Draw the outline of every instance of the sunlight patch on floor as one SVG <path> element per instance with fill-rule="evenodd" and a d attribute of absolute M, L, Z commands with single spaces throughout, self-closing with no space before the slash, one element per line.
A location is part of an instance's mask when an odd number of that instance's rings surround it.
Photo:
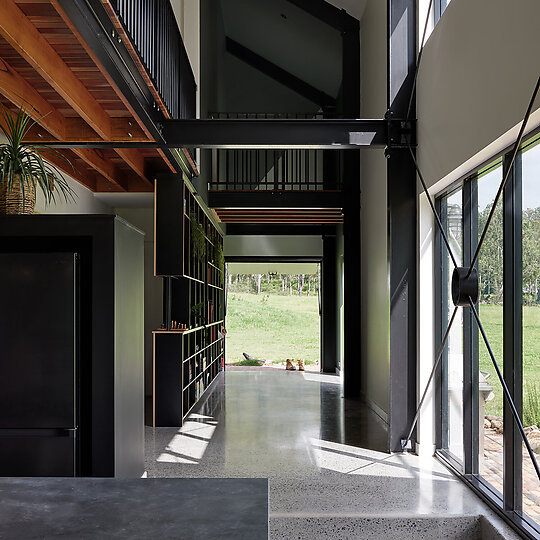
<path fill-rule="evenodd" d="M 320 468 L 344 474 L 352 474 L 360 468 L 369 466 L 376 462 L 390 457 L 389 455 L 352 446 L 314 438 L 310 438 L 310 452 L 316 465 Z"/>
<path fill-rule="evenodd" d="M 198 414 L 192 414 L 186 420 L 184 424 L 172 438 L 164 450 L 157 458 L 156 462 L 169 463 L 198 464 L 203 457 L 217 426 L 217 422 L 212 417 Z"/>

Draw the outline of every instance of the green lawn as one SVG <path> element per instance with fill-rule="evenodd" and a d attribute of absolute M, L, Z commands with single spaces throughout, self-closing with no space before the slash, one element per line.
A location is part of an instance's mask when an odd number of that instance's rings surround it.
<path fill-rule="evenodd" d="M 255 294 L 234 292 L 228 294 L 227 315 L 226 361 L 230 364 L 245 360 L 241 353 L 245 352 L 255 358 L 272 361 L 282 361 L 288 358 L 302 358 L 307 361 L 318 362 L 320 353 L 320 329 L 318 309 L 318 300 L 316 296 L 291 296 Z"/>
<path fill-rule="evenodd" d="M 523 306 L 523 375 L 525 383 L 535 383 L 540 389 L 540 307 Z M 480 305 L 480 317 L 497 361 L 502 371 L 503 367 L 502 354 L 503 309 L 502 305 Z M 488 371 L 491 375 L 488 382 L 494 387 L 495 398 L 486 404 L 486 414 L 502 416 L 502 407 L 503 399 L 501 386 L 498 380 L 492 363 L 483 341 L 480 336 L 479 355 L 479 366 L 481 370 Z"/>
<path fill-rule="evenodd" d="M 307 361 L 318 362 L 320 353 L 318 301 L 316 296 L 283 296 L 278 294 L 264 295 L 237 292 L 229 294 L 228 301 L 226 355 L 228 364 L 244 361 L 243 351 L 257 359 L 273 361 L 282 361 L 288 358 L 302 358 Z M 535 382 L 540 390 L 540 307 L 524 306 L 524 335 L 523 339 L 524 359 L 524 380 L 530 383 Z M 502 320 L 503 310 L 502 305 L 480 305 L 480 316 L 496 358 L 502 370 Z M 479 351 L 479 368 L 492 374 L 488 381 L 494 388 L 495 398 L 486 404 L 486 414 L 501 416 L 503 399 L 502 390 L 486 348 L 480 338 Z"/>

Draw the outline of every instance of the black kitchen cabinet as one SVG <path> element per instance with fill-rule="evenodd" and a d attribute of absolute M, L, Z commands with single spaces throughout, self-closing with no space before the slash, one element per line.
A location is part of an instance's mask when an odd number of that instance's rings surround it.
<path fill-rule="evenodd" d="M 144 287 L 144 234 L 114 215 L 32 215 L 28 216 L 0 216 L 0 285 L 3 289 L 0 305 L 0 476 L 95 476 L 140 477 L 144 471 L 144 374 L 143 363 Z"/>

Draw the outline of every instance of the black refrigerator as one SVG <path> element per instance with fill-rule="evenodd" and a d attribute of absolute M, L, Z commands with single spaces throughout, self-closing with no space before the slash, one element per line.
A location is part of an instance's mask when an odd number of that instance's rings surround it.
<path fill-rule="evenodd" d="M 77 476 L 78 380 L 78 283 L 77 254 L 72 252 L 53 253 L 0 253 L 0 379 L 0 476 Z"/>

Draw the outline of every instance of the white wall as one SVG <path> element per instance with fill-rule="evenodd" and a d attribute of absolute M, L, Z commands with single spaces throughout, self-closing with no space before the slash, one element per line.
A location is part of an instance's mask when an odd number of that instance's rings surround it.
<path fill-rule="evenodd" d="M 374 150 L 361 151 L 361 347 L 362 369 L 362 392 L 367 401 L 384 417 L 389 415 L 389 385 L 390 369 L 389 346 L 389 289 L 387 277 L 387 210 L 386 161 L 382 151 Z M 361 32 L 361 118 L 383 118 L 386 110 L 386 3 L 379 0 L 368 0 L 360 26 Z M 347 260 L 345 253 L 345 265 Z"/>
<path fill-rule="evenodd" d="M 483 161 L 512 142 L 526 109 L 540 70 L 540 42 L 538 35 L 540 20 L 540 2 L 536 0 L 474 0 L 452 0 L 426 43 L 417 84 L 418 147 L 418 160 L 427 183 L 431 186 L 443 179 L 448 183 L 474 168 Z M 535 114 L 530 123 L 530 128 L 540 125 L 540 100 L 537 100 Z"/>
<path fill-rule="evenodd" d="M 449 185 L 513 143 L 540 71 L 540 41 L 537 36 L 540 19 L 540 2 L 536 0 L 453 0 L 433 30 L 425 46 L 417 87 L 418 145 L 418 162 L 433 196 Z M 434 221 L 425 196 L 419 196 L 419 336 L 419 392 L 423 391 L 433 363 L 437 344 L 434 339 L 434 311 L 433 278 L 434 264 L 433 241 Z M 434 447 L 434 418 L 433 395 L 430 391 L 419 422 L 420 452 L 431 453 Z M 535 111 L 529 123 L 528 131 L 540 126 L 540 100 L 537 100 Z"/>
<path fill-rule="evenodd" d="M 199 84 L 200 62 L 200 0 L 169 0 L 176 19 L 178 27 L 182 36 L 186 50 L 194 75 L 196 83 Z"/>
<path fill-rule="evenodd" d="M 184 36 L 184 10 L 185 0 L 169 0 L 172 8 L 182 37 Z"/>

